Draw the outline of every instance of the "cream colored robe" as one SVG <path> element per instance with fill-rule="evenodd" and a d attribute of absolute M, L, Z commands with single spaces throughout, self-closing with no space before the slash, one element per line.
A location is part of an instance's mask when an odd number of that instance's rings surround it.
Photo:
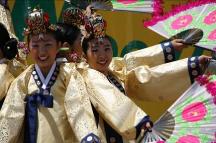
<path fill-rule="evenodd" d="M 79 143 L 86 136 L 91 133 L 97 135 L 97 131 L 90 103 L 88 97 L 85 92 L 83 92 L 84 87 L 83 83 L 82 78 L 77 71 L 73 68 L 73 64 L 62 64 L 60 67 L 60 71 L 54 84 L 51 88 L 51 93 L 54 99 L 53 104 L 53 108 L 47 108 L 39 106 L 38 110 L 38 114 L 37 143 Z M 34 92 L 40 90 L 36 84 L 32 74 L 33 69 L 34 65 L 32 65 L 27 69 L 19 76 L 13 82 L 8 92 L 0 114 L 0 143 L 19 143 L 23 142 L 24 136 L 24 127 L 25 107 L 26 103 L 24 99 L 26 96 L 30 96 Z M 73 91 L 67 92 L 67 87 L 73 87 Z M 68 85 L 69 81 L 74 85 Z"/>
<path fill-rule="evenodd" d="M 136 51 L 127 54 L 122 58 L 117 57 L 113 59 L 110 65 L 110 71 L 119 81 L 125 88 L 127 96 L 135 101 L 135 103 L 139 105 L 147 113 L 155 120 L 184 92 L 191 84 L 188 66 L 191 68 L 191 65 L 194 65 L 193 61 L 188 63 L 188 58 L 176 61 L 165 63 L 165 56 L 160 44 L 151 47 Z M 193 69 L 196 70 L 201 67 L 197 66 Z M 193 78 L 197 76 L 195 71 Z"/>

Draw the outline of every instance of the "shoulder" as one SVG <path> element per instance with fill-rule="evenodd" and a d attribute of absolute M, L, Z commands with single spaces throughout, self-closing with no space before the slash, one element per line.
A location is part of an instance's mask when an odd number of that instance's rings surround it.
<path fill-rule="evenodd" d="M 14 81 L 14 82 L 18 82 L 21 83 L 29 81 L 30 77 L 32 73 L 33 69 L 34 66 L 32 65 L 30 65 L 27 69 L 22 72 Z"/>

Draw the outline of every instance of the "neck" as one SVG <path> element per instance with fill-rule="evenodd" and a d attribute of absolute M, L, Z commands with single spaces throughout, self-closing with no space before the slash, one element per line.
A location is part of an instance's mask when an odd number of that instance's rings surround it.
<path fill-rule="evenodd" d="M 48 66 L 42 67 L 41 67 L 38 65 L 42 74 L 43 74 L 44 78 L 46 78 L 50 71 L 54 63 L 53 64 Z"/>
<path fill-rule="evenodd" d="M 41 71 L 44 77 L 45 77 L 45 79 L 48 74 L 51 68 L 52 67 L 44 67 L 39 69 L 41 70 Z"/>

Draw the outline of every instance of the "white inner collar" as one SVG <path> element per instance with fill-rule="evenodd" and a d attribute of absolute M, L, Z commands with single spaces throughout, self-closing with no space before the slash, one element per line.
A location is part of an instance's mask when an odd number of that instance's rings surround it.
<path fill-rule="evenodd" d="M 55 70 L 56 66 L 56 61 L 55 61 L 52 66 L 46 78 L 45 79 L 38 65 L 36 64 L 35 63 L 35 68 L 42 83 L 42 89 L 46 89 L 47 86 Z"/>

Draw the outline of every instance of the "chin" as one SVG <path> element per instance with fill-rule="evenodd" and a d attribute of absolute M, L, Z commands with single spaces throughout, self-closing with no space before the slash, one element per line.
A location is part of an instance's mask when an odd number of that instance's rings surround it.
<path fill-rule="evenodd" d="M 104 74 L 106 74 L 108 71 L 108 69 L 99 69 L 101 70 L 97 70 Z"/>
<path fill-rule="evenodd" d="M 52 64 L 48 62 L 44 61 L 41 61 L 37 63 L 39 66 L 40 67 L 44 67 L 42 68 L 46 67 L 50 67 Z"/>

